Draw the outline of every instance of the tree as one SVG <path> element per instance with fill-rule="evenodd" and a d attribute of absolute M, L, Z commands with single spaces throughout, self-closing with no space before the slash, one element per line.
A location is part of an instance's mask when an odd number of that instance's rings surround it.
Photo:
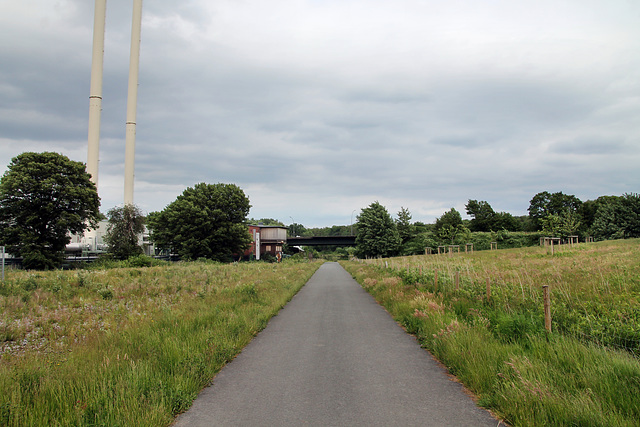
<path fill-rule="evenodd" d="M 457 235 L 468 233 L 468 228 L 464 226 L 461 215 L 455 208 L 451 208 L 450 211 L 444 213 L 441 217 L 437 219 L 434 228 L 434 232 L 441 240 L 449 242 L 453 244 Z"/>
<path fill-rule="evenodd" d="M 583 203 L 575 195 L 566 195 L 561 192 L 551 193 L 545 191 L 535 195 L 530 202 L 529 213 L 534 230 L 542 230 L 542 219 L 550 215 L 562 215 L 564 211 L 577 212 Z"/>
<path fill-rule="evenodd" d="M 569 210 L 565 210 L 560 214 L 551 214 L 542 219 L 542 231 L 547 234 L 555 237 L 566 238 L 569 236 L 576 235 L 581 224 L 580 217 L 577 213 Z"/>
<path fill-rule="evenodd" d="M 233 255 L 243 253 L 249 246 L 251 238 L 245 221 L 251 206 L 249 200 L 241 189 L 233 184 L 211 184 L 199 183 L 192 188 L 188 188 L 162 211 L 149 214 L 147 220 L 152 233 L 152 239 L 159 247 L 172 250 L 184 259 L 206 258 L 223 262 L 231 260 Z"/>
<path fill-rule="evenodd" d="M 495 227 L 491 230 L 498 230 L 517 231 L 521 231 L 523 228 L 519 220 L 515 217 L 509 213 L 505 212 L 499 212 L 495 214 L 493 223 Z"/>
<path fill-rule="evenodd" d="M 378 256 L 387 257 L 395 255 L 399 251 L 401 241 L 394 221 L 393 221 L 386 208 L 376 201 L 367 207 L 362 209 L 361 213 L 356 217 L 356 248 L 360 257 L 376 257 Z"/>
<path fill-rule="evenodd" d="M 30 269 L 50 269 L 59 267 L 63 260 L 65 247 L 71 240 L 70 233 L 83 233 L 87 228 L 96 227 L 101 216 L 99 210 L 100 202 L 95 185 L 91 181 L 83 163 L 74 161 L 61 154 L 49 152 L 40 153 L 26 152 L 13 158 L 0 182 L 0 239 L 11 254 L 23 258 L 24 267 Z"/>
<path fill-rule="evenodd" d="M 487 201 L 469 200 L 467 204 L 465 205 L 466 213 L 472 217 L 469 227 L 470 230 L 476 232 L 488 232 L 494 230 L 494 225 L 496 213 Z"/>
<path fill-rule="evenodd" d="M 619 197 L 610 197 L 606 199 L 598 206 L 591 230 L 594 236 L 598 240 L 640 237 L 640 194 L 629 193 Z"/>
<path fill-rule="evenodd" d="M 122 207 L 117 207 L 110 210 L 107 215 L 108 221 L 107 232 L 105 236 L 105 241 L 108 246 L 108 251 L 117 258 L 122 259 L 126 259 L 132 256 L 142 254 L 143 250 L 139 244 L 139 236 L 144 230 L 145 219 L 138 206 L 127 204 Z"/>
<path fill-rule="evenodd" d="M 302 224 L 292 223 L 288 228 L 289 236 L 294 237 L 298 236 L 302 236 L 306 233 L 306 229 Z"/>
<path fill-rule="evenodd" d="M 257 220 L 252 218 L 247 221 L 249 225 L 253 225 L 274 226 L 280 226 L 284 227 L 284 223 L 276 219 L 270 218 L 262 218 Z"/>
<path fill-rule="evenodd" d="M 404 244 L 413 238 L 415 233 L 415 228 L 411 221 L 412 217 L 410 212 L 407 208 L 401 207 L 401 209 L 398 213 L 398 219 L 396 220 L 396 224 L 399 236 L 402 244 Z"/>

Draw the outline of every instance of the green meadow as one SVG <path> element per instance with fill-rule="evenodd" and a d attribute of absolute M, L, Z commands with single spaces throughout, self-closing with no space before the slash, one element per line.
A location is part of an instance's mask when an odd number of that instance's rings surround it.
<path fill-rule="evenodd" d="M 549 248 L 540 247 L 461 253 L 343 262 L 344 267 L 411 333 L 444 364 L 477 398 L 480 405 L 489 409 L 510 424 L 517 426 L 563 425 L 596 426 L 640 426 L 640 252 L 640 239 L 561 246 L 551 254 Z M 543 286 L 548 286 L 551 298 L 551 333 L 545 327 Z"/>
<path fill-rule="evenodd" d="M 186 410 L 202 388 L 209 384 L 214 375 L 246 345 L 310 278 L 320 264 L 287 262 L 279 264 L 250 263 L 226 265 L 204 262 L 192 262 L 141 268 L 94 268 L 89 270 L 44 272 L 8 271 L 6 281 L 0 285 L 0 425 L 15 426 L 157 426 L 170 424 L 176 415 Z"/>

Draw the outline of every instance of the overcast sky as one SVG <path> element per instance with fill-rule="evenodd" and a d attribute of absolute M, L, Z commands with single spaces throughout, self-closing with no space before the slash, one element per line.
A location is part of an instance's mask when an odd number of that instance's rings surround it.
<path fill-rule="evenodd" d="M 463 212 L 468 199 L 487 200 L 495 210 L 524 216 L 535 193 L 561 191 L 586 200 L 640 190 L 640 1 L 630 0 L 144 0 L 138 107 L 134 202 L 145 212 L 160 210 L 195 183 L 235 183 L 243 189 L 252 203 L 251 218 L 269 217 L 310 226 L 350 225 L 362 208 L 377 200 L 395 216 L 401 206 L 409 209 L 415 221 L 430 223 L 452 207 Z M 12 157 L 26 151 L 54 151 L 86 163 L 94 0 L 0 0 L 0 171 L 4 171 Z M 99 178 L 103 212 L 122 203 L 126 106 L 132 9 L 132 0 L 108 0 Z"/>

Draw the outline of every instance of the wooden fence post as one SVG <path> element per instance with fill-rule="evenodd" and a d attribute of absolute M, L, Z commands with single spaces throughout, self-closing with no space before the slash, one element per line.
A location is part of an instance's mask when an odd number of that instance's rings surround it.
<path fill-rule="evenodd" d="M 456 291 L 459 290 L 459 271 L 456 271 L 455 282 L 455 287 Z"/>
<path fill-rule="evenodd" d="M 436 269 L 434 273 L 434 293 L 436 293 L 438 288 L 438 270 Z"/>
<path fill-rule="evenodd" d="M 488 302 L 491 298 L 491 293 L 490 280 L 487 276 L 486 281 L 486 292 L 487 300 Z"/>
<path fill-rule="evenodd" d="M 552 328 L 551 327 L 551 310 L 550 297 L 549 292 L 548 285 L 543 285 L 544 310 L 545 320 L 545 327 L 547 331 L 547 332 L 551 332 Z"/>

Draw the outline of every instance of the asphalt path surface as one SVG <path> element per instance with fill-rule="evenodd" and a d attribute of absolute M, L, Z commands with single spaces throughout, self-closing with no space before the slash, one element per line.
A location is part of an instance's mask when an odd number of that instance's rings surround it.
<path fill-rule="evenodd" d="M 177 418 L 174 426 L 474 426 L 496 426 L 500 423 L 486 411 L 477 407 L 459 384 L 449 379 L 442 367 L 375 302 L 338 263 L 325 263 L 294 298 L 242 352 L 215 377 L 213 384 L 202 392 L 189 410 Z"/>

